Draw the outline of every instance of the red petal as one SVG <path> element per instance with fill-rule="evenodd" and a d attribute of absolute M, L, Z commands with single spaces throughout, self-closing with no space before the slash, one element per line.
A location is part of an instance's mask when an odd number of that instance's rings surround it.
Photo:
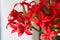
<path fill-rule="evenodd" d="M 51 19 L 51 17 L 47 16 L 46 16 L 43 21 L 44 22 L 49 22 Z"/>
<path fill-rule="evenodd" d="M 6 30 L 7 28 L 10 23 L 9 22 L 6 26 Z"/>
<path fill-rule="evenodd" d="M 45 26 L 45 32 L 48 36 L 51 32 L 50 26 Z"/>
<path fill-rule="evenodd" d="M 44 0 L 40 0 L 40 2 L 41 4 L 46 5 L 46 2 L 48 1 Z"/>
<path fill-rule="evenodd" d="M 10 27 L 15 28 L 17 27 L 12 23 L 10 23 Z"/>
<path fill-rule="evenodd" d="M 8 19 L 9 24 L 10 23 L 13 23 L 15 19 L 16 18 L 12 19 Z"/>
<path fill-rule="evenodd" d="M 15 28 L 10 32 L 13 33 L 17 31 L 17 28 Z"/>
<path fill-rule="evenodd" d="M 18 36 L 21 36 L 23 33 L 24 32 L 18 32 Z"/>
<path fill-rule="evenodd" d="M 31 25 L 29 24 L 25 24 L 24 27 L 27 28 Z"/>
<path fill-rule="evenodd" d="M 47 36 L 46 34 L 41 34 L 40 39 L 44 39 L 48 37 Z"/>
<path fill-rule="evenodd" d="M 44 16 L 42 12 L 40 11 L 38 11 L 38 16 L 40 20 L 44 19 Z"/>
<path fill-rule="evenodd" d="M 56 37 L 57 36 L 57 32 L 52 31 L 50 35 L 50 37 Z"/>
<path fill-rule="evenodd" d="M 52 40 L 52 38 L 50 37 L 48 37 L 47 40 Z"/>
<path fill-rule="evenodd" d="M 21 23 L 22 21 L 23 20 L 19 17 L 18 16 L 17 21 Z"/>
<path fill-rule="evenodd" d="M 27 29 L 25 29 L 25 33 L 28 35 L 32 35 L 32 33 Z"/>

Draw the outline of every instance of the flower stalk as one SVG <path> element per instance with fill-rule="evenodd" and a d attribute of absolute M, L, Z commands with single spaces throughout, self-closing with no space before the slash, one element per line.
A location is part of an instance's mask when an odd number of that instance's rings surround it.
<path fill-rule="evenodd" d="M 25 13 L 26 15 L 26 10 L 23 4 L 22 9 L 24 14 Z"/>

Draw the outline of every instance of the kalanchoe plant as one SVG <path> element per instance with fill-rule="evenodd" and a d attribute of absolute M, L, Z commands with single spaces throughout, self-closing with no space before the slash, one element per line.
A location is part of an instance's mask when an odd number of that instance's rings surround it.
<path fill-rule="evenodd" d="M 21 36 L 25 32 L 27 35 L 32 35 L 32 32 L 31 31 L 32 31 L 32 28 L 41 33 L 40 35 L 40 38 L 41 40 L 53 40 L 53 38 L 55 38 L 58 34 L 60 32 L 60 0 L 39 0 L 40 2 L 38 4 L 35 1 L 33 1 L 30 3 L 25 2 L 26 0 L 20 3 L 17 3 L 14 5 L 14 8 L 15 8 L 15 6 L 17 6 L 19 4 L 22 6 L 23 9 L 22 9 L 23 11 L 19 12 L 14 9 L 11 11 L 11 13 L 9 14 L 9 16 L 8 16 L 8 24 L 7 24 L 7 27 L 9 25 L 10 27 L 14 29 L 11 31 L 11 33 L 18 32 L 18 36 Z M 32 23 L 31 22 L 34 22 L 41 30 L 37 29 L 36 28 L 32 26 Z M 24 5 L 26 5 L 28 10 L 28 12 L 27 13 Z M 55 29 L 57 29 L 55 30 Z M 34 4 L 33 3 L 34 3 Z M 32 4 L 33 4 L 33 5 Z M 43 30 L 43 31 L 42 31 Z"/>

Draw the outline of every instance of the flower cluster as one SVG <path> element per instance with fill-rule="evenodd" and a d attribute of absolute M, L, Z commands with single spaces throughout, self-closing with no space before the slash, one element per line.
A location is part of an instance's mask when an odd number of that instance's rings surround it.
<path fill-rule="evenodd" d="M 58 32 L 60 32 L 60 31 L 56 31 L 54 30 L 60 28 L 60 0 L 39 0 L 40 2 L 38 4 L 34 1 L 33 1 L 30 3 L 28 3 L 24 1 L 20 3 L 16 3 L 14 6 L 14 7 L 18 4 L 20 4 L 22 6 L 23 10 L 24 11 L 19 12 L 14 9 L 12 10 L 8 17 L 8 22 L 7 27 L 8 25 L 12 28 L 14 29 L 11 31 L 11 33 L 18 32 L 18 36 L 21 36 L 24 32 L 28 35 L 32 35 L 32 31 L 31 33 L 32 29 L 33 28 L 34 28 L 31 23 L 32 22 L 34 22 L 40 29 L 41 27 L 41 30 L 43 30 L 40 36 L 40 39 L 43 40 L 51 40 L 55 37 L 57 36 Z M 28 12 L 26 12 L 24 4 L 25 6 L 26 4 Z M 41 32 L 41 31 L 40 31 L 40 32 Z"/>

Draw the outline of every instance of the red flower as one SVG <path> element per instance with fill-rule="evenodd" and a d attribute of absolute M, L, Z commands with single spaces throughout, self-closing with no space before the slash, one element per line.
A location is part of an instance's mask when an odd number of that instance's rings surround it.
<path fill-rule="evenodd" d="M 52 38 L 57 36 L 57 33 L 53 31 L 48 35 L 49 34 L 41 34 L 40 39 L 43 40 L 47 39 L 48 40 L 52 40 Z"/>
<path fill-rule="evenodd" d="M 13 29 L 11 32 L 11 33 L 18 32 L 18 36 L 21 36 L 24 32 L 24 27 L 20 24 L 16 24 L 16 25 L 12 23 L 10 23 L 10 27 L 14 28 Z"/>
<path fill-rule="evenodd" d="M 54 31 L 51 30 L 49 26 L 47 26 L 44 28 L 45 30 L 44 29 L 45 33 L 43 35 L 42 33 L 40 39 L 45 40 L 45 39 L 50 40 L 52 40 L 52 38 L 57 36 L 58 33 Z"/>
<path fill-rule="evenodd" d="M 50 0 L 40 0 L 40 4 L 39 2 L 37 5 L 35 1 L 33 1 L 30 3 L 24 2 L 27 0 L 24 0 L 24 1 L 20 3 L 16 3 L 14 6 L 14 7 L 18 4 L 20 4 L 23 8 L 23 6 L 26 7 L 23 5 L 26 5 L 28 10 L 28 12 L 19 12 L 13 9 L 9 15 L 8 20 L 8 22 L 7 27 L 9 24 L 11 28 L 13 28 L 13 30 L 11 32 L 11 33 L 18 32 L 18 36 L 21 36 L 24 32 L 28 35 L 31 35 L 32 34 L 30 29 L 32 29 L 31 21 L 32 22 L 33 22 L 38 26 L 40 27 L 38 28 L 43 28 L 44 30 L 44 34 L 41 34 L 41 39 L 43 40 L 47 39 L 48 40 L 53 40 L 51 39 L 57 35 L 57 32 L 52 31 L 51 28 L 51 27 L 55 25 L 56 28 L 60 28 L 60 23 L 59 21 L 56 25 L 55 23 L 55 19 L 58 18 L 60 21 L 60 2 L 59 4 L 60 1 L 58 0 L 54 0 L 54 4 L 52 4 L 54 5 L 50 4 Z M 27 11 L 25 9 L 25 7 L 23 11 Z M 35 3 L 33 6 L 32 3 Z"/>
<path fill-rule="evenodd" d="M 15 25 L 16 21 L 22 23 L 22 18 L 21 20 L 20 15 L 22 15 L 22 12 L 17 12 L 17 11 L 13 9 L 9 15 L 8 18 L 8 22 L 7 27 L 10 23 L 14 23 Z"/>
<path fill-rule="evenodd" d="M 13 29 L 11 33 L 18 32 L 18 36 L 21 36 L 24 32 L 29 35 L 33 34 L 29 31 L 28 27 L 30 26 L 29 17 L 25 15 L 21 12 L 17 12 L 16 10 L 12 10 L 12 11 L 9 16 L 8 21 L 7 27 L 9 24 L 11 28 L 12 26 Z M 23 23 L 24 21 L 24 25 Z M 22 16 L 22 14 L 23 14 L 23 15 Z M 13 18 L 12 19 L 12 17 L 13 17 Z"/>
<path fill-rule="evenodd" d="M 8 20 L 8 22 L 11 22 L 17 20 L 18 22 L 22 22 L 22 18 L 21 20 L 20 15 L 22 15 L 22 12 L 17 12 L 17 11 L 13 9 L 9 15 Z"/>
<path fill-rule="evenodd" d="M 19 23 L 15 24 L 11 23 L 9 24 L 11 28 L 13 28 L 13 30 L 11 32 L 11 33 L 18 32 L 18 36 L 21 36 L 24 32 L 29 35 L 33 34 L 27 29 L 27 26 L 24 27 L 22 24 Z"/>

